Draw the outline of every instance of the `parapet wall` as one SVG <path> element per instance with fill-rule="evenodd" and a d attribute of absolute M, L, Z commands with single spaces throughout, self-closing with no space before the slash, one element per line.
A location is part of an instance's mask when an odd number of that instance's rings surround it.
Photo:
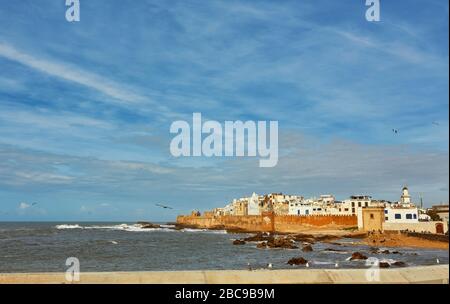
<path fill-rule="evenodd" d="M 182 225 L 195 226 L 199 228 L 214 228 L 237 229 L 249 231 L 253 231 L 270 232 L 274 231 L 279 232 L 301 232 L 312 228 L 319 229 L 334 229 L 354 227 L 358 225 L 356 216 L 342 215 L 330 215 L 318 216 L 312 215 L 308 216 L 286 215 L 276 215 L 272 212 L 266 212 L 261 215 L 245 216 L 233 216 L 229 215 L 223 216 L 177 216 L 177 223 Z"/>
<path fill-rule="evenodd" d="M 448 227 L 447 222 L 443 221 L 431 221 L 427 222 L 405 223 L 390 223 L 384 222 L 383 225 L 383 229 L 387 231 L 394 231 L 405 230 L 417 232 L 438 233 L 437 230 L 436 225 L 440 224 L 442 227 L 444 233 L 448 231 Z"/>
<path fill-rule="evenodd" d="M 342 228 L 357 227 L 357 217 L 348 215 L 312 215 L 308 216 L 286 215 L 276 216 L 275 217 L 274 225 L 275 231 L 282 232 L 300 232 L 310 228 Z"/>

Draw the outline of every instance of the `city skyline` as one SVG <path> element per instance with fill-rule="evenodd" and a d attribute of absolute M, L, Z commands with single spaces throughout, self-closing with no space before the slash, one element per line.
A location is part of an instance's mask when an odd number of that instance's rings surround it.
<path fill-rule="evenodd" d="M 3 1 L 0 8 L 0 220 L 93 220 L 130 221 L 141 219 L 168 221 L 193 209 L 209 210 L 235 198 L 256 193 L 284 192 L 308 197 L 331 193 L 341 200 L 353 194 L 366 194 L 380 199 L 397 200 L 400 187 L 408 185 L 414 202 L 422 195 L 426 206 L 449 202 L 448 1 L 409 1 L 407 11 L 401 3 L 383 2 L 380 22 L 366 22 L 364 1 L 293 1 L 248 3 L 243 1 L 173 1 L 169 4 L 164 1 L 81 1 L 81 21 L 72 23 L 66 22 L 64 1 L 25 1 Z M 279 162 L 274 168 L 260 168 L 256 158 L 172 157 L 169 147 L 172 136 L 168 130 L 173 120 L 191 120 L 194 111 L 206 118 L 219 121 L 232 120 L 279 121 Z M 154 204 L 172 205 L 173 210 L 162 209 Z"/>

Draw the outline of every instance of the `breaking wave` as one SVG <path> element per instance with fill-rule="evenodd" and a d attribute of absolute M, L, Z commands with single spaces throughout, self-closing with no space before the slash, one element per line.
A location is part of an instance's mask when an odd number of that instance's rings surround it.
<path fill-rule="evenodd" d="M 184 228 L 179 231 L 186 232 L 204 232 L 208 233 L 223 234 L 227 234 L 227 231 L 225 230 L 218 230 L 200 229 L 188 228 Z"/>
<path fill-rule="evenodd" d="M 63 225 L 59 225 L 55 226 L 55 228 L 60 230 L 71 229 L 81 229 L 88 230 L 92 229 L 111 230 L 125 231 L 136 232 L 162 231 L 173 231 L 172 227 L 169 226 L 171 225 L 165 225 L 160 228 L 142 228 L 140 225 L 136 224 L 132 225 L 128 224 L 110 225 L 97 225 L 85 226 L 81 226 L 77 224 L 61 224 Z"/>
<path fill-rule="evenodd" d="M 203 233 L 208 233 L 225 234 L 228 233 L 224 230 L 216 230 L 200 229 L 196 229 L 186 228 L 178 230 L 175 229 L 175 225 L 162 225 L 158 228 L 142 228 L 142 226 L 138 224 L 130 224 L 108 225 L 98 225 L 82 226 L 78 224 L 61 224 L 54 227 L 59 230 L 74 229 L 79 229 L 88 230 L 92 229 L 111 230 L 121 231 L 136 232 L 141 232 L 164 231 L 174 231 L 196 233 L 200 232 Z"/>

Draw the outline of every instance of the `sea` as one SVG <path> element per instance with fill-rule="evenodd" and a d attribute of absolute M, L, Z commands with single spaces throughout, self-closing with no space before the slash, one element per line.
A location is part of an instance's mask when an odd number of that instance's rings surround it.
<path fill-rule="evenodd" d="M 74 257 L 79 260 L 81 271 L 90 272 L 195 270 L 252 269 L 266 268 L 270 263 L 273 269 L 301 268 L 306 266 L 291 266 L 287 264 L 288 260 L 295 257 L 302 257 L 306 259 L 310 268 L 370 268 L 368 261 L 350 261 L 349 258 L 353 252 L 357 251 L 380 261 L 403 261 L 407 266 L 449 264 L 449 252 L 445 250 L 406 248 L 386 248 L 392 251 L 398 251 L 398 254 L 372 254 L 369 246 L 355 245 L 356 239 L 340 239 L 338 244 L 314 243 L 312 252 L 304 252 L 300 249 L 258 249 L 255 242 L 242 245 L 232 245 L 233 240 L 245 237 L 252 234 L 235 234 L 220 230 L 190 229 L 175 230 L 173 225 L 166 224 L 154 229 L 144 229 L 134 223 L 81 222 L 76 223 L 36 222 L 31 223 L 17 222 L 2 222 L 0 226 L 0 273 L 65 272 L 69 266 L 65 265 L 68 258 Z"/>

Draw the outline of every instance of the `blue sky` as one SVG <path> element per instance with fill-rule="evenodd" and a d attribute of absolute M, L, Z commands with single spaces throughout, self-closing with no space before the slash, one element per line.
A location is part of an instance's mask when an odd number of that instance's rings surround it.
<path fill-rule="evenodd" d="M 176 215 L 195 209 L 208 209 L 226 204 L 231 199 L 253 193 L 283 192 L 311 196 L 332 192 L 341 200 L 354 193 L 366 193 L 378 198 L 397 200 L 402 185 L 408 185 L 416 202 L 421 192 L 427 205 L 448 201 L 449 171 L 448 111 L 449 101 L 448 1 L 381 1 L 381 22 L 371 23 L 365 20 L 365 1 L 305 1 L 149 1 L 81 0 L 81 22 L 66 22 L 64 0 L 0 0 L 0 220 L 174 220 Z M 279 120 L 280 163 L 274 168 L 258 168 L 258 158 L 173 158 L 170 154 L 170 124 L 178 119 L 191 120 L 193 111 L 215 120 Z M 154 203 L 173 205 L 174 210 L 159 209 Z"/>

